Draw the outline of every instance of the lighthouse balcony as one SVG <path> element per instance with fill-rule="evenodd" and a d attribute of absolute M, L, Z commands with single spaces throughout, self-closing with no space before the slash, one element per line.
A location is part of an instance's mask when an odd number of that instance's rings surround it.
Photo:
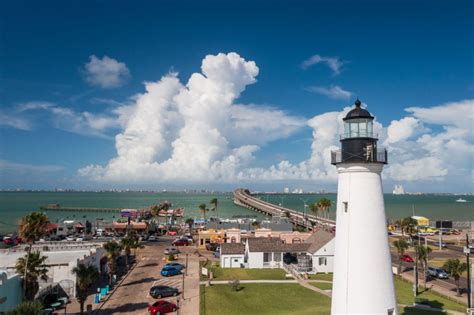
<path fill-rule="evenodd" d="M 352 138 L 365 138 L 378 139 L 378 134 L 370 131 L 359 131 L 361 130 L 357 131 L 347 132 L 343 134 L 340 134 L 340 140 L 342 140 Z"/>
<path fill-rule="evenodd" d="M 337 150 L 331 151 L 331 164 L 335 165 L 341 163 L 352 163 L 350 162 L 359 163 L 377 163 L 388 164 L 388 154 L 386 149 L 378 147 L 375 153 L 367 150 L 357 153 L 346 151 L 341 150 Z"/>

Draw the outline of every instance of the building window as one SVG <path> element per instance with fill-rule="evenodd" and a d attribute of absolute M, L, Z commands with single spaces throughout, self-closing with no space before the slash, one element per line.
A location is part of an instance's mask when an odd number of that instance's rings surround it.
<path fill-rule="evenodd" d="M 348 202 L 346 201 L 343 202 L 344 212 L 346 212 L 347 214 L 348 208 Z"/>
<path fill-rule="evenodd" d="M 320 267 L 322 265 L 327 265 L 327 258 L 325 257 L 319 257 L 319 263 Z"/>
<path fill-rule="evenodd" d="M 274 253 L 274 261 L 276 262 L 280 262 L 281 260 L 281 253 Z"/>
<path fill-rule="evenodd" d="M 234 259 L 234 262 L 238 262 L 239 260 L 238 259 Z"/>
<path fill-rule="evenodd" d="M 236 243 L 236 238 L 235 237 L 231 237 L 231 243 Z"/>
<path fill-rule="evenodd" d="M 271 253 L 264 253 L 263 262 L 270 262 L 271 258 Z"/>
<path fill-rule="evenodd" d="M 387 315 L 393 315 L 394 313 L 394 309 L 388 309 L 387 311 Z"/>

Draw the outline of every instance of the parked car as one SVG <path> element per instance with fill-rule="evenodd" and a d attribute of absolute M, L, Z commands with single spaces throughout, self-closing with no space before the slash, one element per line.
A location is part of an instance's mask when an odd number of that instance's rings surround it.
<path fill-rule="evenodd" d="M 181 271 L 181 270 L 185 269 L 185 266 L 179 263 L 175 262 L 169 262 L 171 263 L 167 263 L 164 267 L 164 268 L 169 267 L 173 267 Z"/>
<path fill-rule="evenodd" d="M 414 262 L 413 258 L 410 256 L 406 254 L 404 254 L 403 256 L 402 254 L 401 260 L 404 262 Z"/>
<path fill-rule="evenodd" d="M 187 246 L 191 244 L 188 239 L 176 239 L 178 240 L 174 240 L 172 244 L 174 246 Z"/>
<path fill-rule="evenodd" d="M 426 274 L 429 278 L 430 277 L 441 279 L 448 279 L 449 277 L 448 273 L 443 269 L 441 268 L 428 267 Z"/>
<path fill-rule="evenodd" d="M 163 276 L 167 277 L 176 275 L 181 274 L 181 270 L 182 269 L 171 266 L 164 266 L 161 271 L 160 274 Z"/>
<path fill-rule="evenodd" d="M 148 307 L 148 311 L 150 315 L 157 315 L 167 313 L 176 312 L 178 308 L 176 304 L 163 300 L 161 300 L 156 302 Z"/>
<path fill-rule="evenodd" d="M 208 243 L 210 244 L 206 244 L 206 250 L 211 251 L 216 251 L 216 249 L 217 249 L 219 245 L 215 243 Z"/>
<path fill-rule="evenodd" d="M 8 246 L 14 246 L 20 244 L 22 242 L 21 238 L 20 238 L 16 236 L 5 236 L 3 239 L 3 243 Z"/>
<path fill-rule="evenodd" d="M 177 288 L 161 285 L 157 285 L 159 286 L 153 286 L 150 290 L 150 296 L 152 296 L 154 298 L 159 298 L 171 296 L 175 296 L 179 295 L 179 291 Z"/>
<path fill-rule="evenodd" d="M 151 235 L 148 237 L 148 241 L 151 242 L 156 242 L 158 240 L 157 236 L 153 235 Z"/>
<path fill-rule="evenodd" d="M 170 254 L 175 255 L 180 253 L 180 251 L 175 247 L 169 247 L 171 248 L 166 248 L 164 252 L 165 255 L 172 255 Z"/>

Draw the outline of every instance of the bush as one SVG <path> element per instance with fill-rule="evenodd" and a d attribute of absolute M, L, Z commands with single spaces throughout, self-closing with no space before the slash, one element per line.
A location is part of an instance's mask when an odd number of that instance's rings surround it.
<path fill-rule="evenodd" d="M 229 284 L 230 284 L 233 291 L 237 292 L 241 290 L 240 283 L 241 282 L 237 279 L 235 279 L 229 282 Z"/>

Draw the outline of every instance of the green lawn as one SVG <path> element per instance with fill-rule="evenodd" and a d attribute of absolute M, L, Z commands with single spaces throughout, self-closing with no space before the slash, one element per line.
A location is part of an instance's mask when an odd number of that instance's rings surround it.
<path fill-rule="evenodd" d="M 333 274 L 331 273 L 326 274 L 324 273 L 319 273 L 317 274 L 309 275 L 309 279 L 314 280 L 318 280 L 333 281 Z"/>
<path fill-rule="evenodd" d="M 425 303 L 433 307 L 447 309 L 462 312 L 466 312 L 466 306 L 451 300 L 447 298 L 433 292 L 429 291 L 425 291 L 418 296 L 418 300 L 424 300 Z M 410 305 L 414 303 L 413 288 L 413 284 L 410 283 L 403 280 L 398 277 L 395 277 L 395 284 L 397 299 L 397 303 L 400 304 Z"/>
<path fill-rule="evenodd" d="M 231 280 L 235 279 L 244 280 L 285 280 L 286 272 L 282 269 L 277 268 L 275 269 L 253 269 L 231 268 L 226 268 L 214 267 L 212 268 L 214 280 Z"/>
<path fill-rule="evenodd" d="M 309 284 L 323 290 L 332 290 L 332 284 L 330 283 L 314 282 L 309 282 Z"/>
<path fill-rule="evenodd" d="M 269 314 L 330 314 L 330 298 L 312 291 L 297 284 L 241 284 L 241 290 L 237 292 L 233 291 L 229 285 L 216 285 L 209 287 L 201 286 L 201 315 L 219 315 L 224 314 L 228 315 L 239 314 L 257 314 L 262 315 Z"/>

